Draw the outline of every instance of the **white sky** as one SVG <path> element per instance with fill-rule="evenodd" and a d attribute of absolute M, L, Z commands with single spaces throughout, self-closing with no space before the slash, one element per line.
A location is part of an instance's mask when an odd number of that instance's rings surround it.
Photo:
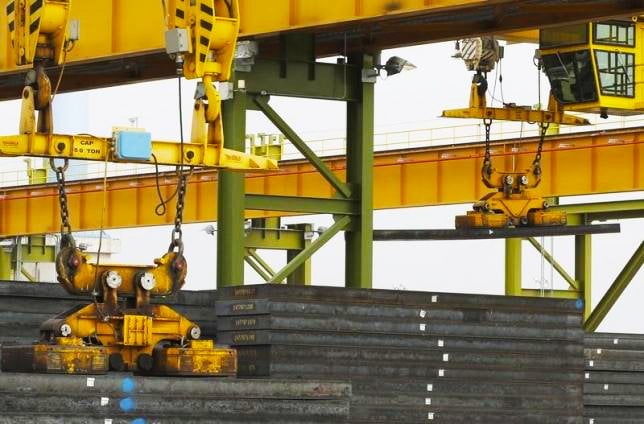
<path fill-rule="evenodd" d="M 419 242 L 376 243 L 374 247 L 374 287 L 473 293 L 503 294 L 504 241 L 491 241 Z M 418 129 L 437 126 L 464 125 L 461 121 L 437 119 L 443 109 L 467 106 L 471 76 L 460 60 L 451 59 L 453 42 L 383 51 L 383 61 L 392 55 L 400 55 L 417 66 L 416 70 L 381 80 L 376 85 L 376 132 Z M 112 126 L 127 125 L 130 118 L 137 117 L 139 125 L 152 132 L 155 139 L 178 139 L 177 96 L 176 81 L 160 81 L 80 93 L 58 95 L 54 106 L 56 131 L 69 134 L 89 132 L 98 135 L 109 135 Z M 642 240 L 644 232 L 644 220 L 622 221 L 622 233 L 618 235 L 596 235 L 593 239 L 593 304 L 597 302 Z M 338 102 L 274 98 L 270 104 L 306 139 L 343 136 L 345 124 L 344 106 Z M 529 105 L 537 104 L 537 72 L 532 62 L 534 46 L 530 45 L 507 45 L 502 71 L 504 100 Z M 187 289 L 215 289 L 216 240 L 201 230 L 206 224 L 186 225 L 184 233 L 189 270 Z M 445 228 L 453 226 L 453 217 L 469 209 L 469 205 L 375 211 L 374 228 Z M 113 260 L 130 263 L 147 263 L 164 252 L 170 239 L 169 226 L 108 231 L 110 235 L 122 239 L 122 251 Z M 621 332 L 644 332 L 644 309 L 640 306 L 644 293 L 644 271 L 640 271 L 599 330 Z M 314 284 L 342 285 L 344 278 L 344 238 L 339 234 L 312 258 Z M 539 253 L 525 241 L 524 246 L 524 287 L 538 287 L 542 274 L 550 286 L 551 270 L 549 265 L 542 267 Z M 0 102 L 0 134 L 16 133 L 19 110 L 18 102 Z M 565 237 L 554 240 L 554 254 L 570 274 L 574 273 L 573 238 Z M 248 112 L 248 133 L 278 132 L 271 124 L 257 112 Z M 194 82 L 184 82 L 183 106 L 185 135 L 189 137 Z M 332 222 L 331 216 L 311 216 L 284 219 L 284 223 L 309 222 L 329 227 Z M 627 194 L 564 200 L 568 202 L 641 198 L 643 192 Z M 276 270 L 285 263 L 285 252 L 260 252 Z M 249 284 L 263 281 L 247 265 L 245 278 Z M 4 169 L 24 166 L 14 159 L 2 159 Z M 565 283 L 554 271 L 554 288 L 565 288 Z M 543 76 L 542 101 L 547 101 L 547 79 Z M 490 90 L 494 85 L 494 72 L 490 77 Z M 550 248 L 552 239 L 546 238 L 545 247 Z M 501 97 L 498 85 L 495 97 Z"/>

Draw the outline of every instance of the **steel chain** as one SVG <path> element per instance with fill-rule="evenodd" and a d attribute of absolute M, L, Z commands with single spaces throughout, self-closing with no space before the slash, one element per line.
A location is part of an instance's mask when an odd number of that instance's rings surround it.
<path fill-rule="evenodd" d="M 65 183 L 65 176 L 64 174 L 68 167 L 68 160 L 65 158 L 63 166 L 56 166 L 53 157 L 50 161 L 50 165 L 55 174 L 57 182 L 61 221 L 61 235 L 66 236 L 70 236 L 72 232 L 71 225 L 69 221 L 68 199 L 67 198 Z"/>
<path fill-rule="evenodd" d="M 484 119 L 483 121 L 485 128 L 485 153 L 483 165 L 483 170 L 485 174 L 489 177 L 492 173 L 491 154 L 491 147 L 490 136 L 492 121 L 492 119 Z"/>
<path fill-rule="evenodd" d="M 491 145 L 490 136 L 492 120 L 490 119 L 484 119 L 483 121 L 485 128 L 485 152 L 483 166 L 483 170 L 489 177 L 492 173 L 491 158 Z M 540 136 L 535 157 L 533 161 L 533 164 L 535 168 L 535 174 L 540 175 L 541 173 L 541 166 L 542 152 L 546 134 L 549 127 L 549 123 L 540 123 Z"/>
<path fill-rule="evenodd" d="M 549 125 L 549 123 L 540 123 L 540 136 L 536 153 L 535 157 L 533 161 L 534 171 L 537 176 L 541 175 L 541 167 L 542 151 L 545 138 Z"/>
<path fill-rule="evenodd" d="M 174 226 L 171 237 L 172 238 L 169 251 L 173 251 L 175 247 L 177 248 L 179 253 L 183 254 L 182 229 L 183 214 L 185 203 L 185 196 L 187 189 L 187 181 L 190 174 L 179 171 L 178 174 L 178 186 L 176 206 L 176 212 L 174 222 Z"/>

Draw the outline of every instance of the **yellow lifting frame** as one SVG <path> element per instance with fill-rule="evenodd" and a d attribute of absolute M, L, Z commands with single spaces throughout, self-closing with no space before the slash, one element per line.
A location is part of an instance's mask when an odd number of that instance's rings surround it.
<path fill-rule="evenodd" d="M 130 159 L 121 159 L 115 154 L 113 138 L 99 137 L 88 135 L 70 135 L 34 133 L 30 134 L 6 136 L 0 136 L 0 156 L 30 156 L 50 158 L 73 159 L 130 163 L 137 162 Z M 168 141 L 152 141 L 152 153 L 156 158 L 157 165 L 182 165 L 209 168 L 225 168 L 231 170 L 247 171 L 276 170 L 278 166 L 275 160 L 224 148 L 214 144 L 184 143 L 182 148 L 181 143 Z M 138 161 L 142 163 L 155 164 L 151 157 L 148 161 Z M 180 154 L 183 148 L 183 158 Z"/>

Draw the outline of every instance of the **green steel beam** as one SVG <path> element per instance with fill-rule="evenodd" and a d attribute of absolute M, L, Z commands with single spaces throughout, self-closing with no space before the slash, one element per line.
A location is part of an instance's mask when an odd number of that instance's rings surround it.
<path fill-rule="evenodd" d="M 592 235 L 577 235 L 575 238 L 575 279 L 578 283 L 579 287 L 579 291 L 583 294 L 584 308 L 584 319 L 588 318 L 591 312 L 592 305 L 591 300 L 592 255 Z"/>
<path fill-rule="evenodd" d="M 297 134 L 279 115 L 268 103 L 268 96 L 254 96 L 254 102 L 264 114 L 284 135 L 297 149 L 318 171 L 337 191 L 341 195 L 345 198 L 351 197 L 351 192 L 347 184 L 341 181 L 333 172 Z"/>
<path fill-rule="evenodd" d="M 644 242 L 642 242 L 624 267 L 600 301 L 586 320 L 584 324 L 585 330 L 591 332 L 595 331 L 612 308 L 618 299 L 638 272 L 644 263 Z"/>
<path fill-rule="evenodd" d="M 545 297 L 567 299 L 578 299 L 581 297 L 581 293 L 579 291 L 571 290 L 550 290 L 530 289 L 521 289 L 521 296 L 532 297 Z"/>
<path fill-rule="evenodd" d="M 264 271 L 253 259 L 252 257 L 246 256 L 244 259 L 246 263 L 248 263 L 255 271 L 264 281 L 268 281 L 269 280 L 271 276 Z"/>
<path fill-rule="evenodd" d="M 302 240 L 305 246 L 301 249 L 295 250 L 287 250 L 287 262 L 290 262 L 297 257 L 297 255 L 311 244 L 313 232 L 313 224 L 305 223 L 303 224 L 294 224 L 288 225 L 289 229 L 295 230 L 300 232 Z M 310 285 L 312 272 L 311 267 L 311 260 L 308 259 L 291 273 L 287 278 L 287 284 L 292 285 Z"/>
<path fill-rule="evenodd" d="M 347 168 L 346 172 L 347 182 L 352 188 L 355 200 L 359 202 L 359 216 L 352 218 L 351 227 L 345 232 L 346 257 L 345 264 L 345 286 L 356 288 L 372 288 L 373 258 L 373 171 L 374 105 L 374 83 L 362 79 L 362 73 L 356 77 L 355 83 L 361 87 L 360 102 L 347 103 L 346 135 L 347 145 Z M 364 71 L 373 70 L 374 64 L 374 57 L 367 54 L 358 54 L 349 56 L 349 64 L 358 66 Z"/>
<path fill-rule="evenodd" d="M 555 259 L 534 237 L 528 237 L 527 240 L 534 246 L 562 277 L 569 284 L 572 289 L 577 290 L 579 289 L 579 285 L 575 279 L 570 276 L 566 271 Z"/>
<path fill-rule="evenodd" d="M 27 270 L 23 267 L 21 267 L 20 270 L 21 274 L 30 282 L 34 282 L 37 281 L 37 278 Z"/>
<path fill-rule="evenodd" d="M 270 95 L 344 101 L 355 101 L 359 99 L 358 85 L 349 83 L 361 74 L 361 69 L 355 66 L 340 64 L 316 63 L 312 61 L 286 61 L 257 58 L 250 73 L 238 73 L 239 79 L 244 79 L 247 91 L 254 94 L 266 94 Z"/>
<path fill-rule="evenodd" d="M 340 231 L 346 228 L 350 223 L 352 217 L 344 216 L 337 219 L 335 223 L 319 236 L 317 239 L 313 240 L 309 246 L 300 252 L 283 268 L 272 276 L 268 283 L 280 283 L 305 262 L 329 240 Z"/>
<path fill-rule="evenodd" d="M 245 245 L 246 248 L 257 249 L 280 250 L 300 250 L 304 248 L 303 234 L 300 232 L 295 230 L 273 229 L 258 229 L 252 228 L 246 232 Z"/>
<path fill-rule="evenodd" d="M 633 200 L 604 202 L 554 206 L 550 209 L 555 210 L 564 211 L 570 214 L 575 214 L 586 215 L 589 221 L 596 220 L 621 219 L 636 218 L 644 218 L 644 199 Z"/>
<path fill-rule="evenodd" d="M 297 212 L 308 214 L 327 214 L 354 215 L 359 214 L 357 202 L 350 199 L 330 198 L 318 198 L 287 196 L 266 195 L 252 194 L 246 194 L 246 209 Z"/>
<path fill-rule="evenodd" d="M 219 174 L 218 187 L 218 197 L 217 266 L 217 288 L 244 284 L 244 208 L 244 198 L 245 186 L 243 173 L 222 170 Z M 246 109 L 247 97 L 246 93 L 240 86 L 239 82 L 235 78 L 234 83 L 236 87 L 233 94 L 233 98 L 222 102 L 222 113 L 224 132 L 224 144 L 226 148 L 241 151 L 245 151 L 246 121 Z"/>
<path fill-rule="evenodd" d="M 268 264 L 264 261 L 259 256 L 253 249 L 246 249 L 246 255 L 244 258 L 245 262 L 249 264 L 264 281 L 268 282 L 274 273 L 274 272 Z"/>
<path fill-rule="evenodd" d="M 522 295 L 522 239 L 513 238 L 511 239 L 505 239 L 505 295 L 518 296 Z"/>

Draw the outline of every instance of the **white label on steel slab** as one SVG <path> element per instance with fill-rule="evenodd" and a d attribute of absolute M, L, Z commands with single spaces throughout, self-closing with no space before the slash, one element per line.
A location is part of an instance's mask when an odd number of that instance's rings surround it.
<path fill-rule="evenodd" d="M 619 345 L 619 340 L 620 339 L 616 338 L 613 340 L 613 344 L 617 345 L 618 343 Z"/>
<path fill-rule="evenodd" d="M 590 419 L 589 420 L 589 424 L 594 424 L 594 422 L 595 422 L 593 418 L 592 418 Z"/>
<path fill-rule="evenodd" d="M 95 378 L 93 377 L 88 377 L 86 383 L 87 387 L 94 387 L 95 385 Z"/>
<path fill-rule="evenodd" d="M 426 331 L 426 324 L 422 323 L 419 326 L 420 331 Z"/>
<path fill-rule="evenodd" d="M 430 420 L 433 420 L 434 418 L 434 414 L 433 412 L 429 412 L 427 417 L 429 421 Z"/>
<path fill-rule="evenodd" d="M 449 360 L 449 354 L 445 353 L 444 355 L 443 353 L 443 362 L 448 362 Z"/>
<path fill-rule="evenodd" d="M 444 347 L 444 341 L 442 340 L 438 340 L 438 347 Z"/>
<path fill-rule="evenodd" d="M 104 424 L 112 424 L 113 422 L 113 420 L 111 419 L 105 419 L 104 422 Z"/>
<path fill-rule="evenodd" d="M 591 373 L 587 372 L 585 374 L 585 379 L 590 379 L 590 374 Z"/>
<path fill-rule="evenodd" d="M 425 318 L 427 313 L 426 312 L 425 310 L 421 309 L 419 313 L 419 315 L 421 318 Z"/>
<path fill-rule="evenodd" d="M 431 405 L 431 398 L 426 398 L 425 400 L 425 404 L 427 405 Z"/>
<path fill-rule="evenodd" d="M 609 388 L 609 384 L 604 384 L 603 388 L 606 392 Z"/>
<path fill-rule="evenodd" d="M 438 301 L 438 297 L 437 295 L 433 295 L 431 298 L 431 302 L 434 303 L 436 303 Z"/>
<path fill-rule="evenodd" d="M 429 392 L 433 391 L 433 384 L 427 384 L 427 391 Z"/>
<path fill-rule="evenodd" d="M 590 367 L 594 367 L 594 362 L 595 361 L 591 360 L 590 359 L 589 364 Z"/>
<path fill-rule="evenodd" d="M 101 397 L 100 401 L 100 405 L 103 406 L 104 406 L 108 405 L 109 401 L 109 398 L 107 397 Z"/>
<path fill-rule="evenodd" d="M 596 350 L 597 354 L 602 354 L 602 349 L 598 349 Z"/>
<path fill-rule="evenodd" d="M 444 377 L 445 373 L 445 370 L 443 369 L 439 369 L 438 372 L 438 376 L 440 377 Z"/>

